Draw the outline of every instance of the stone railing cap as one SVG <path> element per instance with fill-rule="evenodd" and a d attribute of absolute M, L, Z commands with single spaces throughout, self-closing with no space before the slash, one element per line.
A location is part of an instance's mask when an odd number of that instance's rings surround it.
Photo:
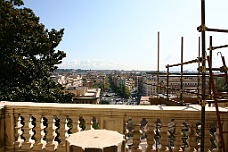
<path fill-rule="evenodd" d="M 24 102 L 15 102 L 1 101 L 0 103 L 1 103 L 0 105 L 6 106 L 10 106 L 21 107 L 19 106 L 28 107 L 43 107 L 41 108 L 48 107 L 46 108 L 51 107 L 68 108 L 72 109 L 77 108 L 85 108 L 104 109 L 116 109 L 143 110 L 155 110 L 174 111 L 201 111 L 201 105 L 196 104 L 192 104 L 187 106 L 173 106 L 155 105 L 142 105 L 138 106 L 134 105 L 135 106 L 129 105 L 107 105 L 89 104 L 72 104 L 54 103 L 42 103 Z M 205 111 L 216 111 L 215 107 L 210 107 L 206 106 L 205 109 Z M 228 109 L 226 108 L 219 107 L 219 111 L 224 112 L 228 112 Z"/>

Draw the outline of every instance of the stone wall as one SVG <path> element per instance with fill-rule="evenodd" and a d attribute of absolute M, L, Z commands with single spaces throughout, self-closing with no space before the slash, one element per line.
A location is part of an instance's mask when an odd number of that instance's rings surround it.
<path fill-rule="evenodd" d="M 165 151 L 168 146 L 168 140 L 169 138 L 167 134 L 169 124 L 173 119 L 176 125 L 176 129 L 174 145 L 174 152 L 179 150 L 183 143 L 182 138 L 183 137 L 182 124 L 186 121 L 189 125 L 189 132 L 188 134 L 190 150 L 191 151 L 198 147 L 196 140 L 197 136 L 196 135 L 197 131 L 196 124 L 201 120 L 201 107 L 198 105 L 190 105 L 189 107 L 179 106 L 150 106 L 100 105 L 60 104 L 28 103 L 5 102 L 5 116 L 6 152 L 14 150 L 17 151 L 41 151 L 45 146 L 45 151 L 54 151 L 63 152 L 66 150 L 65 141 L 68 135 L 66 132 L 73 133 L 77 132 L 80 130 L 87 130 L 92 128 L 91 120 L 96 119 L 98 123 L 97 127 L 101 129 L 115 130 L 126 135 L 126 124 L 131 117 L 134 125 L 133 138 L 133 151 L 142 151 L 138 149 L 140 143 L 140 139 L 142 135 L 140 132 L 142 119 L 146 120 L 148 129 L 147 133 L 147 152 L 151 151 L 155 141 L 154 139 L 155 135 L 154 128 L 158 118 L 161 122 L 162 126 L 160 134 L 161 138 L 160 141 L 162 146 L 161 151 Z M 206 107 L 205 141 L 205 149 L 211 149 L 212 146 L 210 142 L 210 128 L 217 119 L 214 107 Z M 224 130 L 228 130 L 228 110 L 224 108 L 220 108 L 223 113 L 221 118 L 224 126 Z M 226 134 L 225 139 L 226 147 L 228 147 L 228 134 Z"/>
<path fill-rule="evenodd" d="M 4 129 L 5 131 L 4 126 L 5 126 L 4 123 L 4 108 L 1 104 L 0 102 L 0 151 L 3 151 L 4 149 L 4 144 L 5 146 L 4 139 L 4 132 L 5 134 Z"/>

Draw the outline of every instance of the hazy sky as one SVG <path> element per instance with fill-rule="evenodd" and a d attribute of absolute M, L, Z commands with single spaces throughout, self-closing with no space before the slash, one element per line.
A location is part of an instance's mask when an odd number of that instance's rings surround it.
<path fill-rule="evenodd" d="M 181 63 L 181 37 L 184 36 L 184 61 L 196 59 L 198 55 L 198 38 L 202 35 L 197 31 L 197 27 L 201 24 L 201 0 L 120 0 L 25 0 L 25 7 L 31 8 L 40 19 L 40 21 L 49 29 L 53 28 L 58 29 L 64 28 L 65 32 L 62 41 L 57 49 L 65 51 L 67 55 L 63 62 L 58 68 L 89 69 L 95 70 L 98 69 L 135 70 L 157 70 L 157 33 L 160 32 L 160 70 L 166 70 L 165 65 L 170 64 Z M 228 0 L 205 0 L 206 6 L 206 27 L 228 29 Z M 213 43 L 215 46 L 228 44 L 228 34 L 207 32 L 206 35 L 207 40 L 206 47 L 208 48 L 209 43 L 208 39 L 211 34 L 213 37 Z M 215 66 L 221 66 L 220 57 L 219 59 L 216 52 L 220 51 L 228 57 L 228 49 L 221 49 L 213 52 L 213 55 L 216 59 L 212 61 Z M 185 65 L 183 70 L 191 69 L 196 70 L 197 64 Z M 179 66 L 174 69 L 180 69 Z"/>

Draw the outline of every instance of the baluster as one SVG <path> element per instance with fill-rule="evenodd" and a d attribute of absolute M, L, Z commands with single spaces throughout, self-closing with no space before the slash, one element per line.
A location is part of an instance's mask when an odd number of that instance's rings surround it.
<path fill-rule="evenodd" d="M 85 127 L 86 125 L 85 130 L 91 130 L 91 118 L 92 120 L 91 116 L 83 116 L 83 118 L 85 122 Z"/>
<path fill-rule="evenodd" d="M 126 144 L 128 147 L 127 147 L 129 152 L 131 152 L 133 144 L 133 138 L 134 124 L 132 118 L 129 118 L 126 124 L 126 134 L 127 132 L 126 137 L 126 141 L 127 139 Z"/>
<path fill-rule="evenodd" d="M 66 133 L 65 135 L 66 131 L 65 128 L 66 120 L 66 116 L 60 116 L 58 117 L 60 125 L 58 131 L 58 135 L 59 135 L 58 140 L 58 142 L 59 140 L 58 145 L 59 143 L 58 148 L 64 148 L 61 146 L 65 146 L 66 135 L 65 137 Z"/>
<path fill-rule="evenodd" d="M 160 151 L 158 150 L 160 150 L 162 146 L 160 141 L 161 137 L 161 130 L 162 126 L 160 118 L 159 120 L 158 118 L 154 125 L 154 130 L 153 131 L 155 135 L 154 136 L 154 142 L 155 142 L 152 146 L 152 150 Z"/>
<path fill-rule="evenodd" d="M 168 138 L 168 147 L 166 147 L 166 151 L 173 151 L 175 146 L 174 144 L 175 138 L 176 128 L 176 124 L 174 119 L 171 119 L 171 121 L 168 125 L 168 132 L 167 130 Z"/>
<path fill-rule="evenodd" d="M 218 150 L 219 141 L 218 136 L 219 135 L 218 131 L 218 127 L 216 122 L 212 122 L 214 123 L 210 125 L 210 141 L 212 149 L 211 151 L 213 152 L 217 152 Z"/>
<path fill-rule="evenodd" d="M 45 149 L 48 142 L 47 137 L 47 133 L 46 129 L 48 126 L 48 119 L 46 117 L 42 116 L 41 119 L 40 125 L 41 133 L 41 139 L 40 144 L 42 144 L 42 150 L 44 150 Z"/>
<path fill-rule="evenodd" d="M 141 152 L 145 152 L 148 145 L 147 142 L 147 135 L 148 127 L 148 123 L 146 119 L 147 118 L 142 118 L 142 121 L 140 123 L 140 132 L 142 135 L 140 137 L 140 141 L 139 148 L 143 151 Z"/>
<path fill-rule="evenodd" d="M 69 116 L 72 121 L 72 127 L 71 132 L 74 133 L 78 132 L 78 116 L 73 116 L 71 115 Z"/>
<path fill-rule="evenodd" d="M 201 138 L 201 122 L 200 121 L 196 123 L 196 139 L 197 147 L 193 149 L 195 150 L 192 152 L 200 152 Z"/>
<path fill-rule="evenodd" d="M 54 116 L 52 126 L 53 132 L 53 136 L 52 145 L 54 145 L 54 150 L 57 150 L 57 148 L 60 142 L 61 142 L 59 138 L 59 134 L 60 136 L 58 129 L 59 131 L 60 125 L 60 119 L 56 116 Z"/>
<path fill-rule="evenodd" d="M 35 144 L 36 140 L 35 136 L 36 132 L 34 129 L 36 126 L 36 118 L 31 115 L 30 114 L 28 126 L 29 128 L 29 135 L 30 135 L 28 143 L 30 143 L 30 149 L 32 149 L 34 144 Z"/>
<path fill-rule="evenodd" d="M 91 130 L 94 130 L 99 129 L 99 124 L 97 119 L 94 115 L 91 120 Z"/>
<path fill-rule="evenodd" d="M 73 126 L 73 122 L 71 118 L 68 117 L 70 116 L 66 116 L 65 127 L 65 138 L 67 139 L 68 138 L 71 133 L 72 135 L 71 129 L 72 131 Z"/>
<path fill-rule="evenodd" d="M 81 116 L 79 116 L 78 123 L 78 131 L 84 131 L 86 128 L 86 123 L 85 119 Z"/>
<path fill-rule="evenodd" d="M 24 129 L 23 128 L 25 123 L 24 122 L 24 117 L 23 117 L 20 115 L 19 114 L 17 125 L 18 126 L 14 127 L 18 129 L 18 137 L 17 142 L 19 143 L 18 147 L 21 148 L 22 144 L 25 142 L 25 138 L 23 137 L 24 131 Z"/>
<path fill-rule="evenodd" d="M 184 152 L 188 151 L 190 147 L 189 144 L 189 134 L 190 128 L 189 124 L 185 121 L 186 122 L 183 122 L 181 126 L 182 138 L 181 137 L 182 141 L 182 144 L 179 151 L 184 151 Z"/>

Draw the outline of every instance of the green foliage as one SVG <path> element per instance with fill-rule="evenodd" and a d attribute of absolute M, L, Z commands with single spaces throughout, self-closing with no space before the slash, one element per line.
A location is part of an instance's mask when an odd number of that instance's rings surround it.
<path fill-rule="evenodd" d="M 121 86 L 117 87 L 112 80 L 110 76 L 109 81 L 110 79 L 110 86 L 114 92 L 119 94 L 121 98 L 129 99 L 129 98 L 131 95 L 129 88 L 122 84 Z"/>
<path fill-rule="evenodd" d="M 97 129 L 99 129 L 99 127 L 98 123 L 94 123 L 93 125 L 92 123 L 92 128 L 96 130 Z"/>
<path fill-rule="evenodd" d="M 120 85 L 122 86 L 118 87 L 117 91 L 121 98 L 129 99 L 129 98 L 131 94 L 129 88 L 124 85 Z"/>
<path fill-rule="evenodd" d="M 217 78 L 216 81 L 216 89 L 218 92 L 222 91 L 220 92 L 225 91 L 227 91 L 226 79 L 224 77 L 222 78 Z"/>
<path fill-rule="evenodd" d="M 117 92 L 118 89 L 112 80 L 111 75 L 109 76 L 110 86 L 114 92 Z"/>
<path fill-rule="evenodd" d="M 110 104 L 110 102 L 106 100 L 102 100 L 98 103 L 101 104 Z"/>
<path fill-rule="evenodd" d="M 56 29 L 47 30 L 43 24 L 39 23 L 39 17 L 36 16 L 31 9 L 19 7 L 24 4 L 22 0 L 1 0 L 0 3 L 0 70 L 0 100 L 17 101 L 51 102 L 67 102 L 71 101 L 71 94 L 65 95 L 61 92 L 61 86 L 53 82 L 50 78 L 51 73 L 57 68 L 56 64 L 60 64 L 62 60 L 66 55 L 63 51 L 55 50 L 62 38 L 65 29 L 55 30 Z"/>
<path fill-rule="evenodd" d="M 107 77 L 105 77 L 104 88 L 105 92 L 106 91 L 108 90 L 110 86 L 108 80 L 109 82 L 109 78 Z"/>
<path fill-rule="evenodd" d="M 127 137 L 130 137 L 128 138 L 133 137 L 133 133 L 132 132 L 129 132 L 127 133 Z"/>

